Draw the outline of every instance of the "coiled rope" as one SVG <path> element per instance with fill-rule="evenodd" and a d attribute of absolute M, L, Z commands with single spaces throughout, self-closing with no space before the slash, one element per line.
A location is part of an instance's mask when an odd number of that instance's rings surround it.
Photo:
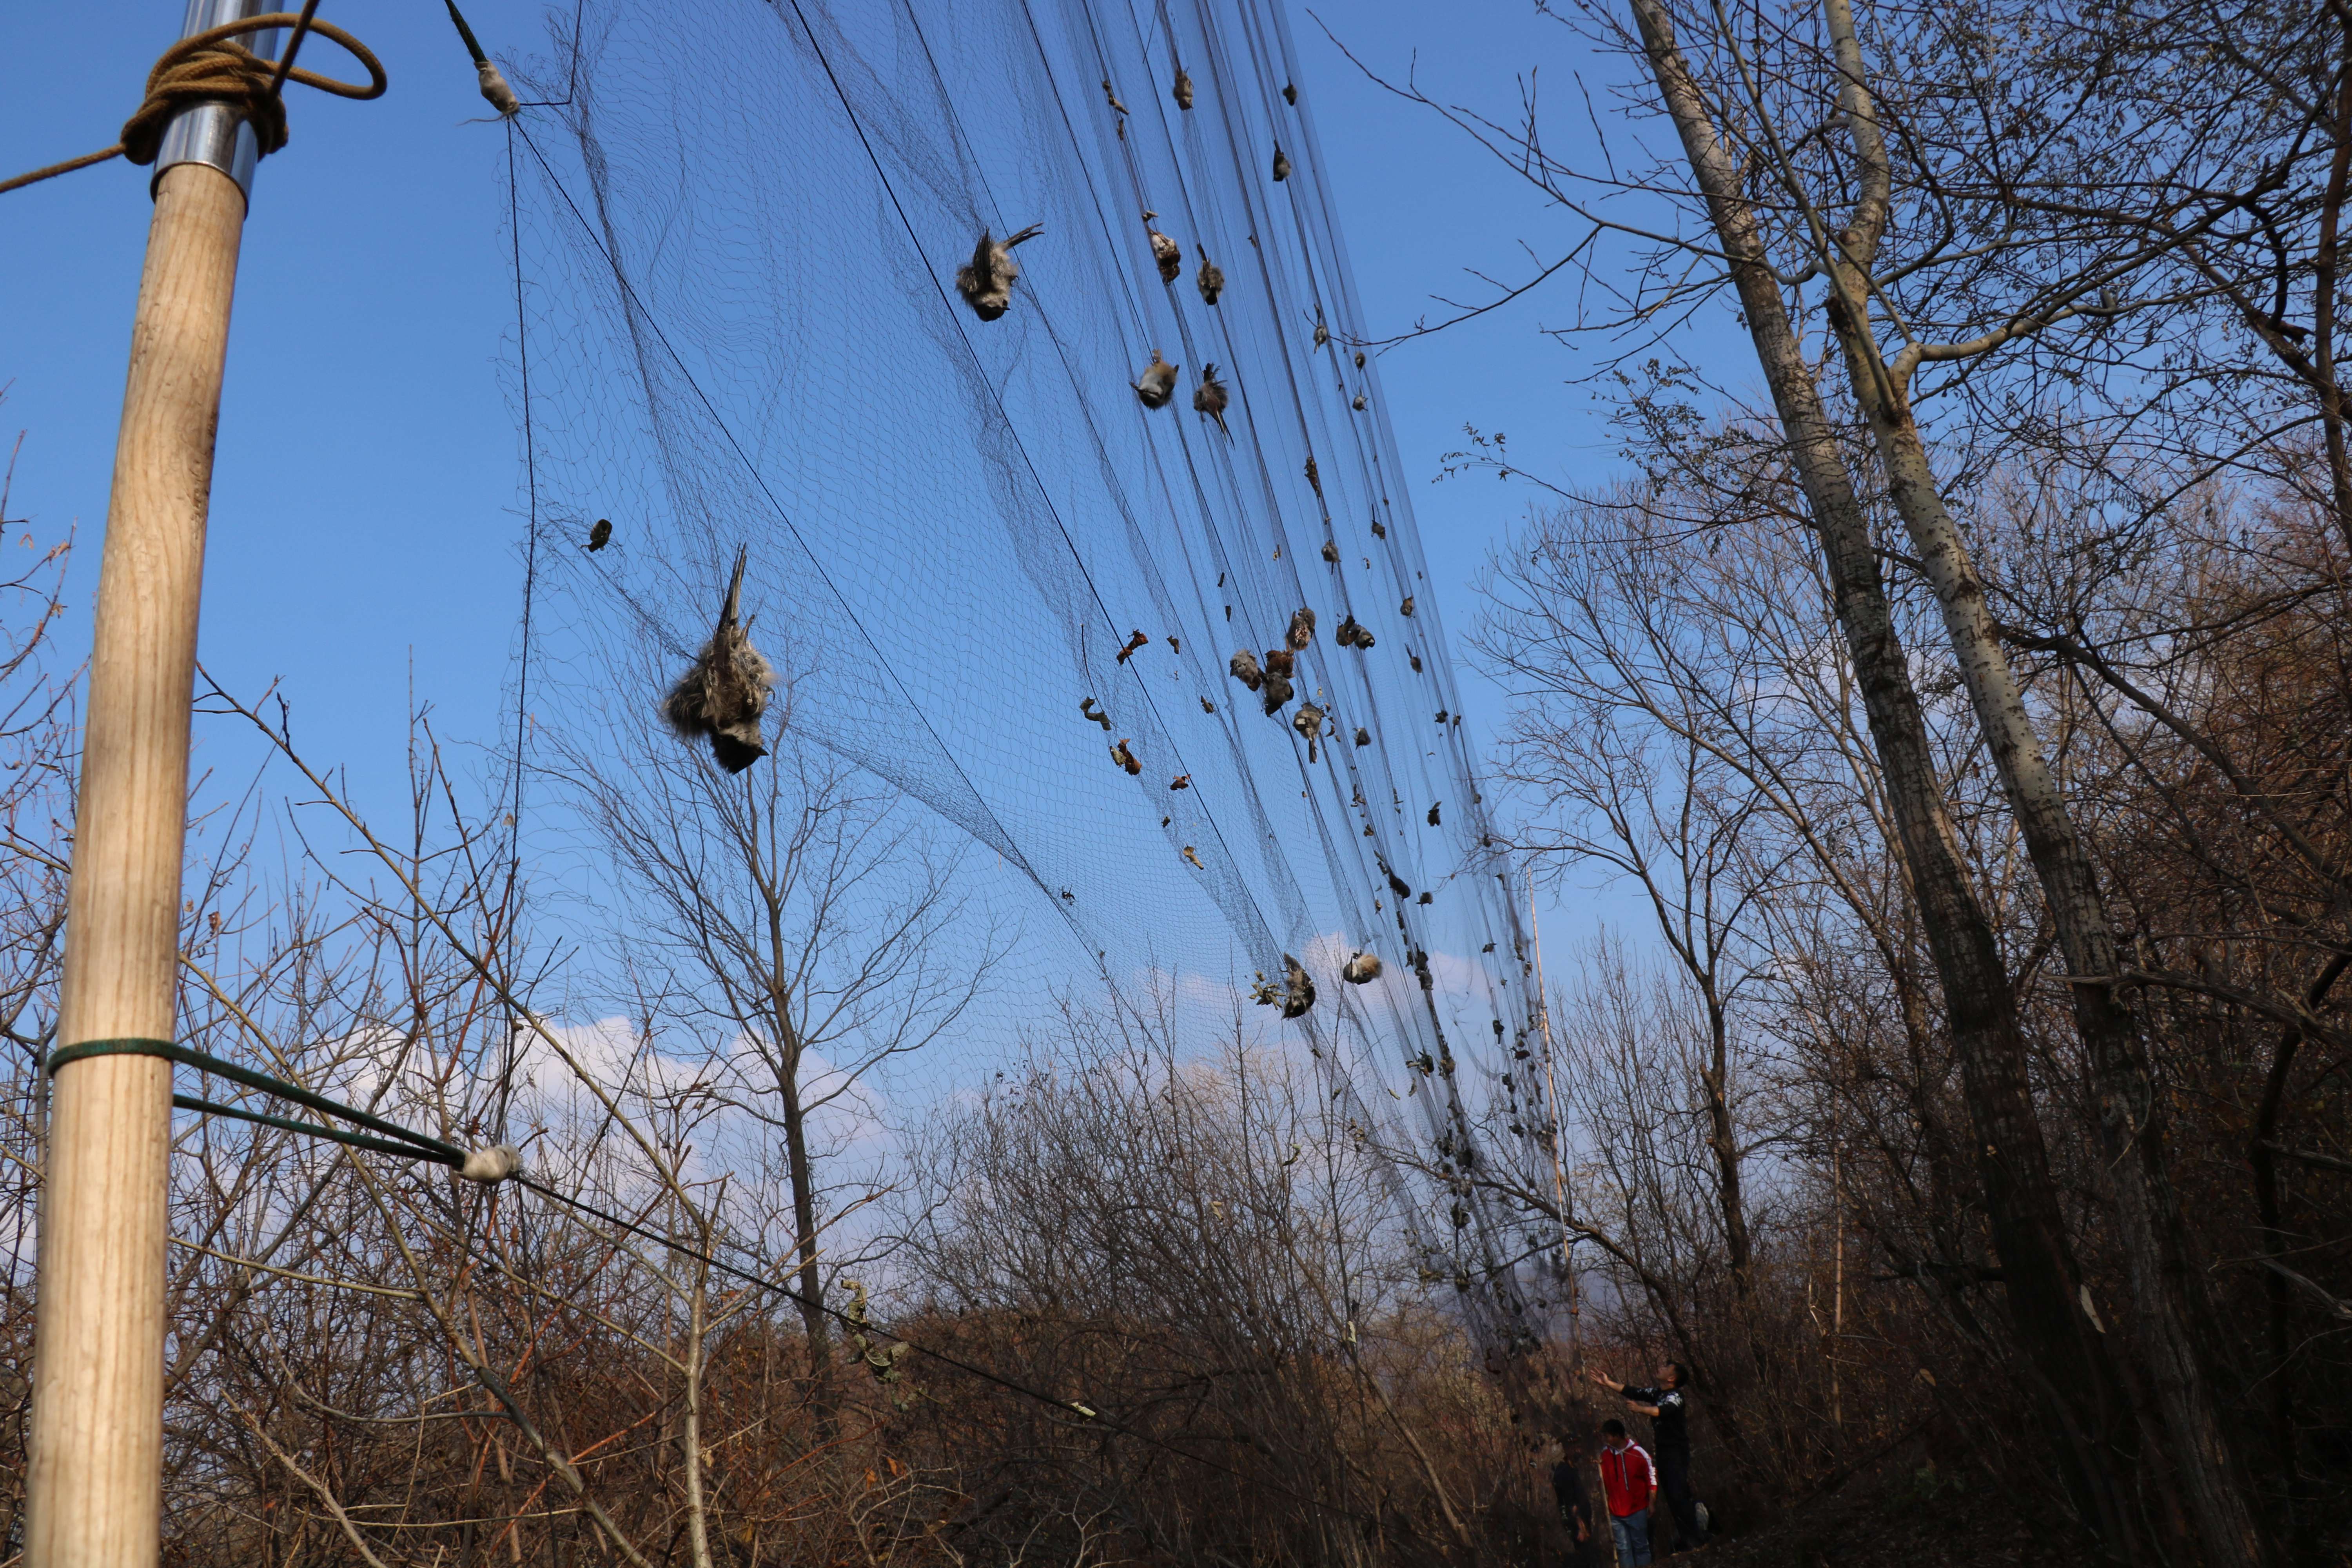
<path fill-rule="evenodd" d="M 163 51 L 150 72 L 143 101 L 124 124 L 117 144 L 0 182 L 1 194 L 121 156 L 133 164 L 150 165 L 157 159 L 165 130 L 178 112 L 203 103 L 218 101 L 235 109 L 254 130 L 261 156 L 282 150 L 289 137 L 280 91 L 288 79 L 343 98 L 364 101 L 383 96 L 388 84 L 384 70 L 374 54 L 348 32 L 330 23 L 310 18 L 307 9 L 303 16 L 278 12 L 232 22 L 182 39 Z M 235 40 L 245 35 L 289 26 L 320 33 L 343 48 L 367 70 L 370 80 L 363 86 L 263 59 Z M 299 36 L 288 50 L 289 61 Z"/>

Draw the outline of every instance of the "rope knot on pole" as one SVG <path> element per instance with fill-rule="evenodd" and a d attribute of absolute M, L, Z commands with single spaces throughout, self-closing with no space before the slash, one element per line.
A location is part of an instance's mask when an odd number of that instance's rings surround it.
<path fill-rule="evenodd" d="M 179 113 L 200 103 L 228 103 L 253 129 L 261 156 L 283 149 L 289 136 L 281 89 L 288 79 L 346 99 L 368 100 L 383 96 L 388 84 L 383 66 L 371 50 L 345 30 L 327 22 L 284 13 L 272 13 L 234 21 L 181 39 L 163 51 L 150 72 L 142 102 L 125 123 L 116 145 L 0 182 L 2 193 L 121 156 L 140 166 L 155 163 L 167 128 Z M 368 72 L 366 84 L 349 82 L 259 58 L 236 40 L 245 35 L 290 26 L 320 34 L 344 48 Z"/>

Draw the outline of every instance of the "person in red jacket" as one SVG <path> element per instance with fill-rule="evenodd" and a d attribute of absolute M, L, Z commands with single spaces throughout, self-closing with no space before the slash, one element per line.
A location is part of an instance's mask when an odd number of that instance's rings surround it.
<path fill-rule="evenodd" d="M 1651 1563 L 1650 1511 L 1654 1491 L 1654 1470 L 1647 1452 L 1631 1440 L 1622 1421 L 1612 1419 L 1601 1424 L 1602 1447 L 1598 1462 L 1620 1568 L 1643 1568 Z"/>

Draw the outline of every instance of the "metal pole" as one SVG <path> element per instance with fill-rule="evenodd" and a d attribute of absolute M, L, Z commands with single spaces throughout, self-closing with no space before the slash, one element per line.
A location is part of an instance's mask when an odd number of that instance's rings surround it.
<path fill-rule="evenodd" d="M 204 542 L 231 300 L 255 155 L 254 133 L 231 109 L 208 103 L 184 111 L 168 130 L 151 187 L 154 206 L 136 312 L 102 555 L 92 650 L 57 1042 L 173 1037 L 192 695 Z M 159 1559 L 171 1067 L 152 1056 L 100 1056 L 71 1062 L 56 1074 L 39 1240 L 35 1384 L 25 1560 L 29 1568 L 151 1568 Z M 191 0 L 183 36 L 267 11 L 267 0 Z M 275 33 L 250 38 L 255 53 L 274 56 Z"/>

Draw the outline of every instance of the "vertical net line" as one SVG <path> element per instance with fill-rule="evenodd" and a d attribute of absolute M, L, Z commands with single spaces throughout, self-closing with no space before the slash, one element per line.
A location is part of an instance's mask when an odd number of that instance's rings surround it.
<path fill-rule="evenodd" d="M 520 411 L 525 462 L 528 509 L 515 714 L 515 734 L 509 815 L 509 862 L 507 880 L 507 927 L 511 935 L 519 885 L 530 716 L 528 709 L 540 533 L 537 447 L 531 397 L 526 290 L 520 247 L 521 229 L 515 142 L 517 125 L 509 120 L 506 151 L 510 258 L 515 297 Z M 499 1142 L 506 1140 L 518 1042 L 515 1028 L 509 1026 L 495 1095 L 495 1134 Z"/>

